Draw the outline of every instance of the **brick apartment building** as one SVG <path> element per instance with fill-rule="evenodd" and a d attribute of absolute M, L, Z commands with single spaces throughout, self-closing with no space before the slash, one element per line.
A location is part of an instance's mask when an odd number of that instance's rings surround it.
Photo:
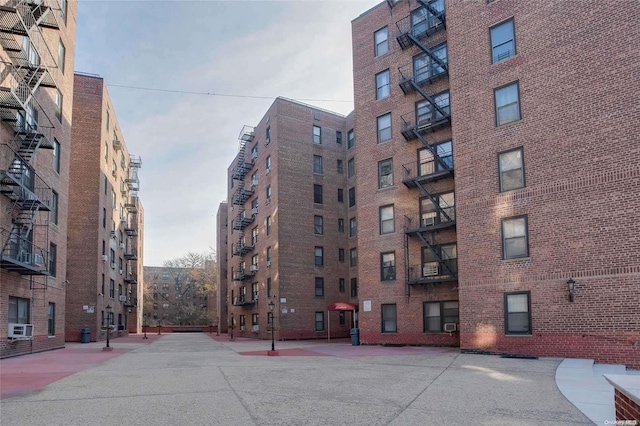
<path fill-rule="evenodd" d="M 92 341 L 105 339 L 107 322 L 114 327 L 113 337 L 128 331 L 133 333 L 141 331 L 142 317 L 142 274 L 144 210 L 138 197 L 139 185 L 138 171 L 142 161 L 129 153 L 104 81 L 98 76 L 75 73 L 74 94 L 70 184 L 74 189 L 69 195 L 69 240 L 67 266 L 66 324 L 66 341 L 80 341 L 82 328 L 89 328 Z"/>
<path fill-rule="evenodd" d="M 332 337 L 348 336 L 352 321 L 352 312 L 327 312 L 327 306 L 339 302 L 353 302 L 357 307 L 357 246 L 355 234 L 355 163 L 350 161 L 353 143 L 353 116 L 346 117 L 283 98 L 277 98 L 256 127 L 245 126 L 241 132 L 239 152 L 228 170 L 228 203 L 220 205 L 220 211 L 227 207 L 227 213 L 218 213 L 218 235 L 226 231 L 228 244 L 221 238 L 218 242 L 218 253 L 226 252 L 226 264 L 221 263 L 220 271 L 227 269 L 226 279 L 221 279 L 221 306 L 226 303 L 228 315 L 220 321 L 222 331 L 233 321 L 235 335 L 269 338 L 269 304 L 274 303 L 275 327 L 278 338 L 326 338 L 329 331 Z M 223 223 L 226 214 L 228 223 Z"/>
<path fill-rule="evenodd" d="M 64 342 L 67 241 L 67 214 L 75 41 L 77 2 L 55 1 L 0 0 L 0 185 L 0 358 L 62 347 Z"/>
<path fill-rule="evenodd" d="M 359 259 L 361 340 L 368 343 L 391 343 L 457 345 L 466 351 L 548 356 L 585 357 L 640 368 L 640 160 L 638 88 L 640 84 L 640 55 L 631 40 L 640 40 L 640 10 L 636 2 L 603 2 L 586 5 L 580 2 L 456 1 L 388 0 L 352 21 L 354 68 L 357 200 L 360 254 Z"/>
<path fill-rule="evenodd" d="M 217 317 L 216 304 L 216 295 L 214 289 L 203 287 L 199 279 L 200 269 L 173 267 L 155 267 L 145 266 L 144 270 L 146 291 L 145 310 L 147 325 L 154 326 L 159 324 L 167 326 L 172 325 L 212 325 Z M 204 268 L 211 268 L 211 264 L 207 263 Z"/>

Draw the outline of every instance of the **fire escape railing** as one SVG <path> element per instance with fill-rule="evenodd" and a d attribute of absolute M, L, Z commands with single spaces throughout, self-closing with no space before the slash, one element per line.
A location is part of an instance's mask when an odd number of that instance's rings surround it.
<path fill-rule="evenodd" d="M 0 229 L 0 240 L 5 242 L 0 253 L 0 267 L 24 275 L 48 275 L 48 251 L 32 242 L 31 239 L 21 236 L 19 232 L 19 228 L 14 227 L 12 230 Z"/>
<path fill-rule="evenodd" d="M 35 171 L 31 165 L 7 144 L 0 144 L 0 192 L 9 198 L 22 208 L 36 208 L 42 211 L 49 211 L 53 193 L 52 189 Z"/>

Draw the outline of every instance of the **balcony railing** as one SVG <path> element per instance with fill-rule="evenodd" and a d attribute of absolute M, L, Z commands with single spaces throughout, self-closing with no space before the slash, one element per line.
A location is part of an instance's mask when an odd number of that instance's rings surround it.
<path fill-rule="evenodd" d="M 138 258 L 137 253 L 137 249 L 132 248 L 128 248 L 124 254 L 124 258 L 128 260 L 137 260 Z"/>
<path fill-rule="evenodd" d="M 235 272 L 233 277 L 235 281 L 244 281 L 250 279 L 255 276 L 255 272 L 243 269 L 241 269 Z"/>
<path fill-rule="evenodd" d="M 419 265 L 413 265 L 409 267 L 409 277 L 408 284 L 413 285 L 456 281 L 458 272 L 457 265 L 457 259 L 447 259 L 440 261 L 424 262 Z"/>
<path fill-rule="evenodd" d="M 234 306 L 239 306 L 254 305 L 256 301 L 251 299 L 249 299 L 244 296 L 238 296 L 234 298 L 233 303 Z"/>
<path fill-rule="evenodd" d="M 423 135 L 451 125 L 451 116 L 446 105 L 446 115 L 441 114 L 438 112 L 419 116 L 416 123 L 416 119 L 410 115 L 400 116 L 403 122 L 403 126 L 401 132 L 407 141 L 416 138 L 416 133 Z"/>
<path fill-rule="evenodd" d="M 126 274 L 124 278 L 124 282 L 133 284 L 137 284 L 137 274 Z"/>
<path fill-rule="evenodd" d="M 53 193 L 52 189 L 35 171 L 28 163 L 27 160 L 22 157 L 7 144 L 2 144 L 0 147 L 0 193 L 4 194 L 12 200 L 24 208 L 32 210 L 42 210 L 49 211 Z"/>
<path fill-rule="evenodd" d="M 245 125 L 242 129 L 239 135 L 238 139 L 242 141 L 249 142 L 253 140 L 255 132 L 255 128 L 251 126 Z"/>
<path fill-rule="evenodd" d="M 437 210 L 414 215 L 405 216 L 405 233 L 410 234 L 447 228 L 455 226 L 456 222 L 455 206 L 442 208 L 441 210 Z"/>
<path fill-rule="evenodd" d="M 48 251 L 32 243 L 29 239 L 20 237 L 18 233 L 3 229 L 0 232 L 0 244 L 4 244 L 3 249 L 0 253 L 0 266 L 1 268 L 16 272 L 22 275 L 49 275 L 47 263 L 48 261 Z"/>
<path fill-rule="evenodd" d="M 402 165 L 404 171 L 403 182 L 408 188 L 416 187 L 416 181 L 423 183 L 432 182 L 447 178 L 453 175 L 454 169 L 453 161 L 451 156 L 447 157 L 441 157 L 446 168 L 440 162 L 435 159 L 421 162 L 413 162 Z"/>
<path fill-rule="evenodd" d="M 240 187 L 234 194 L 232 203 L 236 205 L 241 205 L 245 204 L 248 199 L 254 194 L 254 190 L 250 188 L 249 189 L 242 187 Z"/>

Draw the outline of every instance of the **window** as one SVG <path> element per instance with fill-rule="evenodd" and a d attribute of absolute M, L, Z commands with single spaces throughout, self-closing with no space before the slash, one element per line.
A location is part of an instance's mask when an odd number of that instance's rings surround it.
<path fill-rule="evenodd" d="M 354 130 L 350 130 L 347 134 L 347 149 L 350 149 L 354 147 L 355 141 L 355 137 Z"/>
<path fill-rule="evenodd" d="M 109 130 L 110 119 L 110 115 L 108 110 L 106 110 L 106 122 L 105 120 L 106 126 L 105 124 L 106 130 Z"/>
<path fill-rule="evenodd" d="M 340 311 L 339 314 L 339 325 L 344 326 L 346 323 L 346 316 L 344 311 Z"/>
<path fill-rule="evenodd" d="M 324 295 L 324 279 L 321 277 L 315 277 L 315 296 L 318 297 L 323 297 Z"/>
<path fill-rule="evenodd" d="M 253 186 L 257 186 L 258 184 L 258 173 L 256 170 L 251 176 L 251 185 Z"/>
<path fill-rule="evenodd" d="M 358 261 L 357 254 L 357 248 L 351 248 L 350 251 L 350 267 L 354 267 L 357 266 L 357 259 Z"/>
<path fill-rule="evenodd" d="M 336 143 L 338 144 L 342 144 L 342 132 L 340 131 L 336 131 Z"/>
<path fill-rule="evenodd" d="M 239 327 L 240 331 L 244 331 L 246 326 L 246 315 L 240 315 L 239 318 Z"/>
<path fill-rule="evenodd" d="M 383 71 L 375 75 L 376 81 L 376 98 L 377 100 L 385 98 L 390 95 L 390 76 L 388 68 L 387 70 Z"/>
<path fill-rule="evenodd" d="M 514 121 L 520 120 L 519 89 L 519 85 L 518 82 L 516 82 L 494 90 L 495 109 L 496 119 L 496 126 L 498 126 Z"/>
<path fill-rule="evenodd" d="M 252 315 L 252 326 L 256 326 L 259 325 L 259 314 L 255 313 L 253 314 Z"/>
<path fill-rule="evenodd" d="M 316 144 L 320 144 L 322 143 L 321 138 L 321 127 L 313 125 L 313 143 Z"/>
<path fill-rule="evenodd" d="M 105 294 L 105 276 L 103 273 L 101 276 L 101 290 L 100 294 L 103 295 Z"/>
<path fill-rule="evenodd" d="M 379 182 L 379 187 L 380 189 L 393 186 L 393 159 L 390 158 L 379 162 L 378 164 Z"/>
<path fill-rule="evenodd" d="M 109 151 L 108 144 L 106 141 L 104 145 L 105 149 L 105 153 L 104 160 L 105 158 L 105 163 L 108 163 Z"/>
<path fill-rule="evenodd" d="M 432 332 L 437 333 L 444 332 L 444 324 L 451 323 L 459 324 L 459 305 L 458 301 L 446 301 L 444 302 L 428 302 L 424 303 L 424 321 L 423 328 L 424 332 Z"/>
<path fill-rule="evenodd" d="M 343 160 L 338 159 L 337 162 L 337 173 L 343 173 Z"/>
<path fill-rule="evenodd" d="M 63 96 L 59 89 L 56 89 L 55 100 L 55 114 L 57 118 L 61 123 L 62 120 L 62 112 L 63 100 Z"/>
<path fill-rule="evenodd" d="M 357 234 L 357 222 L 355 217 L 353 218 L 351 218 L 349 222 L 349 237 L 355 237 Z"/>
<path fill-rule="evenodd" d="M 266 128 L 265 135 L 265 145 L 268 145 L 270 142 L 270 126 Z"/>
<path fill-rule="evenodd" d="M 322 156 L 317 155 L 313 155 L 313 173 L 320 174 L 324 173 L 323 172 L 323 161 Z"/>
<path fill-rule="evenodd" d="M 344 192 L 342 188 L 339 188 L 337 191 L 337 201 L 339 202 L 343 202 L 344 200 L 344 196 L 343 192 Z"/>
<path fill-rule="evenodd" d="M 315 312 L 315 331 L 324 331 L 324 312 L 320 311 L 321 312 Z"/>
<path fill-rule="evenodd" d="M 258 198 L 256 198 L 252 200 L 251 205 L 251 209 L 256 211 L 257 213 L 259 205 L 259 201 Z"/>
<path fill-rule="evenodd" d="M 252 160 L 256 160 L 258 156 L 258 145 L 257 143 L 252 147 L 251 152 L 251 154 Z"/>
<path fill-rule="evenodd" d="M 323 190 L 322 185 L 314 184 L 314 203 L 318 204 L 322 204 L 323 202 Z"/>
<path fill-rule="evenodd" d="M 271 297 L 272 296 L 271 279 L 272 278 L 267 278 L 267 297 Z"/>
<path fill-rule="evenodd" d="M 387 206 L 383 206 L 379 208 L 380 234 L 387 234 L 395 232 L 394 215 L 394 205 L 389 205 Z"/>
<path fill-rule="evenodd" d="M 505 293 L 505 334 L 532 334 L 531 317 L 530 292 L 522 292 L 518 293 Z"/>
<path fill-rule="evenodd" d="M 393 333 L 397 332 L 397 327 L 396 308 L 396 304 L 381 304 L 382 323 L 381 321 L 382 329 L 382 333 Z"/>
<path fill-rule="evenodd" d="M 348 160 L 348 178 L 351 178 L 355 176 L 355 160 L 354 158 L 350 158 L 352 159 Z"/>
<path fill-rule="evenodd" d="M 373 33 L 374 34 L 375 52 L 375 56 L 379 56 L 389 51 L 388 34 L 388 29 L 389 28 L 385 27 Z"/>
<path fill-rule="evenodd" d="M 434 251 L 427 247 L 422 247 L 422 268 L 421 275 L 423 278 L 446 277 L 450 277 L 457 274 L 457 244 L 445 244 L 447 245 L 435 246 L 432 247 Z"/>
<path fill-rule="evenodd" d="M 499 154 L 499 174 L 500 192 L 507 191 L 524 187 L 525 183 L 523 159 L 523 148 L 519 148 L 504 152 Z"/>
<path fill-rule="evenodd" d="M 10 296 L 9 298 L 8 315 L 8 323 L 27 324 L 29 323 L 29 317 L 30 319 L 29 310 L 30 300 L 28 299 L 19 298 Z"/>
<path fill-rule="evenodd" d="M 52 191 L 51 212 L 51 221 L 52 223 L 57 225 L 58 223 L 58 213 L 59 197 L 57 192 L 53 191 Z"/>
<path fill-rule="evenodd" d="M 61 154 L 60 149 L 60 143 L 54 137 L 53 152 L 53 168 L 56 173 L 60 173 Z"/>
<path fill-rule="evenodd" d="M 442 162 L 436 160 L 432 152 L 429 148 L 423 148 L 418 151 L 419 173 L 420 176 L 425 176 L 453 168 L 452 144 L 451 141 L 448 141 L 433 145 L 437 155 Z"/>
<path fill-rule="evenodd" d="M 268 263 L 271 262 L 271 247 L 269 246 L 266 251 L 266 260 Z"/>
<path fill-rule="evenodd" d="M 252 283 L 251 290 L 251 300 L 256 301 L 258 300 L 259 293 L 258 292 L 258 283 L 256 282 L 257 283 Z"/>
<path fill-rule="evenodd" d="M 385 142 L 391 140 L 392 136 L 391 127 L 391 114 L 387 112 L 387 114 L 377 117 L 377 127 L 378 143 Z"/>
<path fill-rule="evenodd" d="M 419 83 L 441 74 L 445 72 L 445 68 L 441 64 L 425 53 L 421 53 L 413 58 L 413 69 L 416 83 Z M 434 57 L 438 58 L 446 66 L 448 62 L 447 53 L 447 44 L 443 44 L 433 48 L 432 52 Z"/>
<path fill-rule="evenodd" d="M 419 227 L 422 228 L 430 227 L 438 224 L 451 222 L 455 221 L 455 192 L 449 192 L 428 197 L 420 198 L 420 220 Z"/>
<path fill-rule="evenodd" d="M 396 279 L 395 264 L 395 252 L 387 252 L 385 253 L 381 253 L 380 257 L 381 261 L 381 281 L 391 281 Z"/>
<path fill-rule="evenodd" d="M 112 188 L 111 193 L 112 204 L 112 208 L 114 211 L 117 207 L 116 194 L 114 190 Z"/>
<path fill-rule="evenodd" d="M 411 17 L 412 31 L 414 36 L 420 37 L 434 28 L 442 24 L 440 20 L 424 7 L 422 7 L 412 12 Z M 444 0 L 437 0 L 429 3 L 431 9 L 435 10 L 440 15 L 445 9 L 444 4 Z"/>
<path fill-rule="evenodd" d="M 54 243 L 50 243 L 49 252 L 49 273 L 52 277 L 56 277 L 57 263 L 57 247 Z"/>
<path fill-rule="evenodd" d="M 528 257 L 528 230 L 527 215 L 502 219 L 503 259 L 508 259 Z"/>
<path fill-rule="evenodd" d="M 494 26 L 490 28 L 490 33 L 492 56 L 492 64 L 506 59 L 515 55 L 516 53 L 515 47 L 514 26 L 514 20 L 511 19 L 507 21 Z"/>
<path fill-rule="evenodd" d="M 344 219 L 340 218 L 338 220 L 338 232 L 340 233 L 344 233 Z"/>
<path fill-rule="evenodd" d="M 118 287 L 118 294 L 120 297 L 123 293 L 122 292 L 122 284 L 119 284 Z"/>
<path fill-rule="evenodd" d="M 65 68 L 65 59 L 66 49 L 61 39 L 59 39 L 58 56 L 58 67 L 61 71 L 63 75 L 64 74 Z"/>
<path fill-rule="evenodd" d="M 266 234 L 268 237 L 271 233 L 272 224 L 272 220 L 271 216 L 268 216 L 266 220 Z"/>
<path fill-rule="evenodd" d="M 323 266 L 323 247 L 319 246 L 314 247 L 315 262 L 315 266 Z"/>
<path fill-rule="evenodd" d="M 338 258 L 339 262 L 344 262 L 345 258 L 345 250 L 343 248 L 339 248 L 338 251 Z"/>
<path fill-rule="evenodd" d="M 67 1 L 65 0 L 60 0 L 60 7 L 61 5 L 60 13 L 66 25 L 67 19 Z"/>
<path fill-rule="evenodd" d="M 442 119 L 450 115 L 450 101 L 449 92 L 447 91 L 434 96 L 433 97 L 435 104 L 443 111 L 441 112 L 437 109 L 427 100 L 420 101 L 416 103 L 416 122 L 418 127 L 427 125 Z"/>
<path fill-rule="evenodd" d="M 318 235 L 322 235 L 323 233 L 323 217 L 321 216 L 316 216 L 318 215 L 314 216 L 314 234 Z"/>
<path fill-rule="evenodd" d="M 344 278 L 340 278 L 339 281 L 339 291 L 340 293 L 344 293 L 345 291 L 345 280 Z"/>
<path fill-rule="evenodd" d="M 268 185 L 266 188 L 266 200 L 268 204 L 271 200 L 272 192 L 271 185 Z"/>
<path fill-rule="evenodd" d="M 268 156 L 265 161 L 266 171 L 265 173 L 268 174 L 270 173 L 272 164 L 271 158 L 272 157 Z"/>
<path fill-rule="evenodd" d="M 353 188 L 349 188 L 348 192 L 349 200 L 349 207 L 351 207 L 355 206 L 356 202 L 355 189 L 355 187 L 351 187 Z"/>
<path fill-rule="evenodd" d="M 113 299 L 115 295 L 115 283 L 113 279 L 110 279 L 109 288 L 109 297 Z"/>
<path fill-rule="evenodd" d="M 358 291 L 357 278 L 351 278 L 350 281 L 350 297 L 357 297 L 358 295 Z"/>

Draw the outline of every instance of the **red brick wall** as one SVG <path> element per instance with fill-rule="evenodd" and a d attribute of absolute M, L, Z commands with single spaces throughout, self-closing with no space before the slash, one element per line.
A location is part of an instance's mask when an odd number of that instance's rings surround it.
<path fill-rule="evenodd" d="M 640 423 L 640 405 L 636 401 L 632 400 L 629 396 L 617 389 L 615 389 L 615 394 L 614 398 L 615 402 L 616 420 L 621 421 L 627 420 L 628 421 L 635 421 L 636 423 Z"/>

